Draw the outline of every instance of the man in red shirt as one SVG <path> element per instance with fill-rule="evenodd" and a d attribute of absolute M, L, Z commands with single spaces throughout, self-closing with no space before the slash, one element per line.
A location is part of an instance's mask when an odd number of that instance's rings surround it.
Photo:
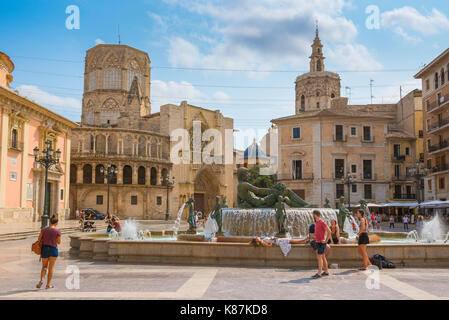
<path fill-rule="evenodd" d="M 317 279 L 323 276 L 328 276 L 329 274 L 328 269 L 328 265 L 327 260 L 325 254 L 327 243 L 330 238 L 331 232 L 330 228 L 327 225 L 321 218 L 321 214 L 319 210 L 314 210 L 313 215 L 315 222 L 315 237 L 317 250 L 316 251 L 317 255 L 318 267 L 318 272 L 311 278 Z M 321 272 L 324 267 L 324 271 L 322 274 Z"/>

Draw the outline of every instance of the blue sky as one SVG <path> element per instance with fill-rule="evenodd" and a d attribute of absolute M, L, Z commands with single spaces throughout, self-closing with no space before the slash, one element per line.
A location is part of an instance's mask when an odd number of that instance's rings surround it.
<path fill-rule="evenodd" d="M 152 99 L 153 112 L 157 112 L 161 104 L 186 100 L 193 104 L 215 110 L 220 109 L 224 115 L 235 118 L 235 128 L 261 130 L 270 127 L 270 119 L 294 114 L 294 81 L 297 75 L 309 68 L 310 45 L 314 37 L 315 20 L 319 21 L 321 39 L 323 43 L 327 70 L 341 73 L 343 97 L 351 93 L 351 104 L 365 104 L 370 102 L 369 81 L 374 79 L 374 102 L 396 102 L 399 98 L 399 86 L 405 93 L 421 85 L 413 76 L 423 64 L 427 63 L 448 47 L 447 36 L 449 29 L 449 4 L 445 1 L 409 1 L 291 0 L 234 0 L 218 1 L 144 0 L 126 1 L 106 0 L 102 1 L 82 0 L 15 1 L 3 2 L 0 14 L 0 50 L 11 56 L 16 68 L 12 85 L 23 94 L 75 121 L 80 120 L 85 51 L 101 42 L 113 44 L 118 42 L 117 29 L 119 24 L 122 43 L 148 52 L 152 63 Z M 68 15 L 65 11 L 68 5 L 77 5 L 80 11 L 80 30 L 68 30 L 65 25 Z M 367 29 L 365 22 L 367 18 L 366 7 L 376 5 L 379 9 L 379 29 Z"/>

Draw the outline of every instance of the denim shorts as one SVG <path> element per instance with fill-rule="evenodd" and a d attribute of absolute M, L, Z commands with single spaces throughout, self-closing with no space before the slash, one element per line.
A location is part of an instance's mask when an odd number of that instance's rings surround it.
<path fill-rule="evenodd" d="M 41 258 L 58 257 L 58 249 L 55 247 L 50 246 L 46 245 L 43 245 L 41 251 Z"/>
<path fill-rule="evenodd" d="M 323 255 L 325 252 L 327 244 L 325 243 L 316 243 L 317 250 L 317 254 L 319 255 Z"/>

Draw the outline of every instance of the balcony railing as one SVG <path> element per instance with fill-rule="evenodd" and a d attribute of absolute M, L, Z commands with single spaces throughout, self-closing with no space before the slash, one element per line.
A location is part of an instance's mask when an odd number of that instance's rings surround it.
<path fill-rule="evenodd" d="M 436 145 L 431 146 L 429 147 L 429 151 L 430 153 L 438 151 L 449 147 L 449 139 L 443 141 Z"/>
<path fill-rule="evenodd" d="M 334 142 L 347 142 L 347 135 L 334 135 Z"/>
<path fill-rule="evenodd" d="M 399 200 L 415 200 L 417 199 L 416 194 L 406 194 L 394 193 L 394 199 Z"/>
<path fill-rule="evenodd" d="M 432 173 L 436 173 L 440 172 L 447 171 L 449 170 L 449 164 L 444 164 L 436 166 L 431 169 Z"/>
<path fill-rule="evenodd" d="M 314 178 L 313 173 L 308 174 L 304 174 L 304 173 L 300 175 L 288 174 L 277 174 L 276 179 L 277 180 L 279 181 L 284 180 L 313 180 Z"/>
<path fill-rule="evenodd" d="M 405 161 L 406 157 L 405 155 L 393 155 L 393 161 Z"/>
<path fill-rule="evenodd" d="M 432 131 L 436 130 L 445 126 L 449 124 L 449 118 L 447 118 L 440 121 L 438 121 L 430 125 L 430 127 L 428 129 L 429 132 Z"/>
<path fill-rule="evenodd" d="M 364 180 L 377 180 L 377 175 L 376 175 L 371 172 L 366 172 L 368 173 L 362 173 L 361 175 L 361 179 Z"/>
<path fill-rule="evenodd" d="M 363 143 L 373 143 L 375 142 L 375 138 L 374 136 L 368 137 L 366 137 L 362 136 L 361 141 Z"/>
<path fill-rule="evenodd" d="M 448 95 L 442 96 L 439 101 L 434 102 L 427 105 L 427 112 L 432 112 L 437 109 L 443 106 L 448 104 L 449 102 L 449 93 Z"/>

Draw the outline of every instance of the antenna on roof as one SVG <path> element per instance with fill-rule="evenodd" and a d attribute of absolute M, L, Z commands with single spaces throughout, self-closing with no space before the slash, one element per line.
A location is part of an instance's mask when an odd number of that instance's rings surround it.
<path fill-rule="evenodd" d="M 120 27 L 118 23 L 118 44 L 120 45 L 121 44 L 120 33 Z"/>

